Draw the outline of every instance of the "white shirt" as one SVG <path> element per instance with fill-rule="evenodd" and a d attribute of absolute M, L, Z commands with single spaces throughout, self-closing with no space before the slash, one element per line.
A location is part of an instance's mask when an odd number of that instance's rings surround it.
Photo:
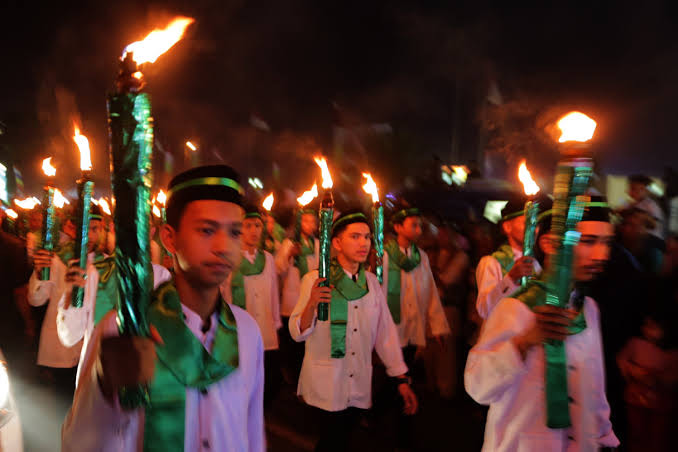
<path fill-rule="evenodd" d="M 201 394 L 198 389 L 186 388 L 184 452 L 205 451 L 262 452 L 266 450 L 263 413 L 263 345 L 257 324 L 247 312 L 235 306 L 231 306 L 237 326 L 239 357 L 239 367 L 221 380 L 209 387 L 206 394 Z M 91 340 L 83 359 L 85 363 L 72 405 L 62 428 L 62 452 L 137 452 L 143 450 L 144 408 L 124 412 L 117 403 L 111 406 L 101 393 L 96 374 L 95 363 L 101 337 L 118 335 L 115 312 L 110 312 L 94 329 Z M 219 318 L 215 312 L 211 319 L 211 326 L 207 333 L 202 332 L 203 323 L 198 314 L 182 305 L 186 325 L 207 349 L 211 349 Z"/>
<path fill-rule="evenodd" d="M 276 350 L 279 346 L 277 331 L 282 325 L 280 314 L 280 302 L 278 286 L 278 279 L 274 259 L 270 253 L 263 251 L 265 258 L 265 265 L 262 273 L 256 275 L 244 276 L 244 285 L 246 308 L 247 312 L 253 316 L 259 326 L 262 335 L 265 350 Z M 223 298 L 232 303 L 231 286 L 232 273 L 222 285 L 221 290 Z M 243 257 L 253 264 L 257 254 L 252 254 L 247 251 L 243 251 Z"/>
<path fill-rule="evenodd" d="M 443 308 L 431 269 L 429 259 L 426 253 L 419 248 L 421 259 L 420 263 L 416 268 L 409 272 L 401 270 L 401 305 L 400 322 L 397 326 L 402 347 L 412 344 L 418 346 L 426 346 L 426 334 L 428 325 L 433 336 L 449 335 L 451 331 Z M 384 273 L 382 286 L 384 295 L 388 294 L 388 278 L 389 258 L 388 253 L 384 253 L 383 265 Z M 405 250 L 401 246 L 401 251 L 409 256 L 412 249 Z"/>
<path fill-rule="evenodd" d="M 401 375 L 407 372 L 407 367 L 404 363 L 396 328 L 387 306 L 385 297 L 374 274 L 365 272 L 369 291 L 363 298 L 348 302 L 348 317 L 346 327 L 346 356 L 340 359 L 331 358 L 331 337 L 329 321 L 318 322 L 315 314 L 310 327 L 304 331 L 300 331 L 300 319 L 308 303 L 312 286 L 318 275 L 318 271 L 311 271 L 302 279 L 299 300 L 289 320 L 289 328 L 292 338 L 298 342 L 305 341 L 305 353 L 298 384 L 298 393 L 307 404 L 329 411 L 338 411 L 351 407 L 368 409 L 371 405 L 372 369 L 372 353 L 374 349 L 384 364 L 389 376 Z"/>
<path fill-rule="evenodd" d="M 67 266 L 55 255 L 50 266 L 50 279 L 46 281 L 40 281 L 38 272 L 34 271 L 28 283 L 28 302 L 33 306 L 41 306 L 48 303 L 41 329 L 37 361 L 38 365 L 56 368 L 74 368 L 78 363 L 82 345 L 79 341 L 75 341 L 66 346 L 62 344 L 58 337 L 57 328 L 57 321 L 58 303 L 64 293 L 66 284 L 65 278 Z M 92 261 L 93 253 L 89 253 L 92 257 L 88 256 L 88 262 Z"/>
<path fill-rule="evenodd" d="M 502 269 L 498 260 L 492 256 L 488 255 L 483 257 L 479 262 L 476 269 L 476 280 L 478 289 L 478 293 L 476 303 L 476 309 L 481 318 L 486 319 L 501 299 L 511 296 L 520 286 L 513 281 L 507 274 L 502 276 Z M 514 262 L 523 256 L 522 251 L 512 247 Z M 541 273 L 541 265 L 534 259 L 534 268 L 535 274 Z"/>
<path fill-rule="evenodd" d="M 619 443 L 613 432 L 609 418 L 610 410 L 605 394 L 605 380 L 598 308 L 592 299 L 586 297 L 583 308 L 587 328 L 577 334 L 569 336 L 565 342 L 567 366 L 568 392 L 572 400 L 569 405 L 572 427 L 565 429 L 550 429 L 546 427 L 546 413 L 544 369 L 545 361 L 543 346 L 534 346 L 529 350 L 524 361 L 510 339 L 525 332 L 534 325 L 536 315 L 518 299 L 505 298 L 495 307 L 484 324 L 478 342 L 469 353 L 465 370 L 465 386 L 468 393 L 478 403 L 490 406 L 486 424 L 483 451 L 597 451 L 600 446 L 615 447 Z"/>
<path fill-rule="evenodd" d="M 276 255 L 275 260 L 279 275 L 281 276 L 283 283 L 281 305 L 281 315 L 285 317 L 289 317 L 294 309 L 299 297 L 300 285 L 301 277 L 298 269 L 294 264 L 294 257 L 290 256 L 290 252 L 295 243 L 290 239 L 285 239 L 282 244 Z M 314 239 L 315 245 L 315 250 L 314 254 L 306 256 L 308 268 L 309 272 L 318 268 L 319 245 L 318 239 Z"/>

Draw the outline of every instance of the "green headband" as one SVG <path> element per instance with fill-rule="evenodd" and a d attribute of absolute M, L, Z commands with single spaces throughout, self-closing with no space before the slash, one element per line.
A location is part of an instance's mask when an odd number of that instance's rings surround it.
<path fill-rule="evenodd" d="M 168 198 L 179 191 L 186 188 L 196 186 L 202 186 L 206 185 L 211 186 L 224 186 L 232 189 L 242 196 L 244 193 L 242 186 L 237 182 L 229 178 L 219 177 L 203 177 L 201 178 L 192 179 L 176 185 L 168 190 Z"/>
<path fill-rule="evenodd" d="M 312 208 L 301 208 L 300 211 L 301 214 L 307 214 L 316 215 L 316 210 Z"/>
<path fill-rule="evenodd" d="M 95 214 L 90 214 L 90 220 L 102 220 L 103 218 L 103 216 Z"/>
<path fill-rule="evenodd" d="M 524 215 L 524 210 L 519 210 L 519 211 L 511 213 L 506 215 L 501 218 L 501 221 L 505 221 L 513 219 L 518 217 Z"/>
<path fill-rule="evenodd" d="M 583 203 L 583 204 L 585 208 L 589 207 L 593 207 L 610 208 L 610 206 L 607 202 L 603 202 L 597 201 L 599 202 L 587 202 Z"/>
<path fill-rule="evenodd" d="M 417 208 L 411 208 L 407 209 L 403 209 L 393 214 L 391 222 L 394 224 L 400 223 L 402 221 L 406 218 L 412 216 L 421 216 L 421 211 Z"/>
<path fill-rule="evenodd" d="M 258 212 L 247 212 L 244 217 L 245 219 L 250 218 L 257 218 L 263 221 L 262 215 Z"/>
<path fill-rule="evenodd" d="M 362 220 L 369 225 L 367 217 L 361 212 L 357 212 L 338 218 L 332 226 L 331 233 L 333 235 L 336 229 L 346 223 L 353 220 L 358 219 Z"/>

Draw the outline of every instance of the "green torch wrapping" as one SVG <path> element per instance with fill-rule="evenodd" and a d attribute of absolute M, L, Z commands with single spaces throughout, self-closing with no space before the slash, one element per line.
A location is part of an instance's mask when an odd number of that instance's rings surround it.
<path fill-rule="evenodd" d="M 376 256 L 375 273 L 378 279 L 379 283 L 383 283 L 383 265 L 384 243 L 384 212 L 383 205 L 379 202 L 374 203 L 372 211 L 374 227 L 374 243 Z"/>
<path fill-rule="evenodd" d="M 523 245 L 523 255 L 533 257 L 534 255 L 534 244 L 535 246 L 537 220 L 539 211 L 539 202 L 532 200 L 526 202 L 524 210 L 525 223 L 525 227 Z M 525 276 L 521 278 L 521 285 L 525 287 L 529 278 L 530 277 Z"/>
<path fill-rule="evenodd" d="M 76 239 L 74 245 L 74 256 L 78 261 L 78 266 L 83 269 L 87 267 L 88 244 L 90 213 L 91 200 L 93 192 L 94 183 L 89 177 L 88 173 L 83 173 L 81 179 L 77 181 L 78 191 L 78 203 L 76 209 Z M 84 288 L 74 285 L 71 296 L 72 296 L 71 302 L 72 306 L 79 308 L 83 306 L 84 294 Z"/>
<path fill-rule="evenodd" d="M 42 204 L 44 209 L 43 214 L 42 232 L 41 236 L 42 238 L 41 249 L 52 251 L 54 247 L 55 209 L 54 200 L 54 195 L 55 191 L 54 187 L 46 186 L 44 192 L 43 200 Z M 41 271 L 39 280 L 46 281 L 50 279 L 50 267 L 44 267 Z"/>
<path fill-rule="evenodd" d="M 151 163 L 153 140 L 153 120 L 151 114 L 151 103 L 148 94 L 140 92 L 144 82 L 132 76 L 136 71 L 136 65 L 129 54 L 121 63 L 122 69 L 117 81 L 117 91 L 108 97 L 108 108 L 113 195 L 116 201 L 114 219 L 114 226 L 116 239 L 115 256 L 119 292 L 118 321 L 120 333 L 124 335 L 149 336 L 149 329 L 146 314 L 152 295 L 152 271 L 150 255 L 150 239 L 151 191 L 152 182 Z M 148 390 L 143 387 L 130 387 L 121 389 L 119 396 L 122 407 L 129 409 L 148 403 Z"/>
<path fill-rule="evenodd" d="M 320 206 L 319 219 L 320 224 L 319 235 L 319 269 L 318 267 L 319 278 L 323 278 L 327 279 L 321 285 L 329 288 L 330 267 L 331 261 L 331 232 L 333 220 L 334 208 L 334 202 L 331 189 L 326 189 Z M 325 302 L 318 304 L 318 310 L 317 317 L 319 321 L 327 321 L 329 318 L 329 304 Z"/>

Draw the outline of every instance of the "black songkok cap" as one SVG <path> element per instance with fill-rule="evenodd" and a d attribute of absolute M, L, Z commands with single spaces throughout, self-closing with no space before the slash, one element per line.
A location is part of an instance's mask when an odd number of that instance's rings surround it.
<path fill-rule="evenodd" d="M 581 221 L 589 221 L 610 222 L 611 209 L 605 197 L 598 195 L 594 195 L 590 196 L 586 195 L 584 202 L 584 212 Z"/>
<path fill-rule="evenodd" d="M 331 233 L 331 237 L 333 238 L 342 231 L 349 225 L 355 223 L 364 223 L 370 226 L 367 216 L 359 209 L 349 209 L 336 218 L 333 223 Z"/>

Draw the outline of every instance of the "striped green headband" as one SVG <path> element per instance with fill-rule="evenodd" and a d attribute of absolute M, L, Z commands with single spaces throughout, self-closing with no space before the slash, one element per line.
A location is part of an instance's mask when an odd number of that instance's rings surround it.
<path fill-rule="evenodd" d="M 391 221 L 394 225 L 401 222 L 408 217 L 413 216 L 421 216 L 421 211 L 417 208 L 410 208 L 406 209 L 403 209 L 393 214 Z"/>
<path fill-rule="evenodd" d="M 350 223 L 359 222 L 364 222 L 369 225 L 368 219 L 367 219 L 366 215 L 361 212 L 357 212 L 341 217 L 340 217 L 333 223 L 331 231 L 331 235 L 334 235 L 335 231 L 342 226 Z"/>
<path fill-rule="evenodd" d="M 242 196 L 244 191 L 241 185 L 233 179 L 222 177 L 203 177 L 192 179 L 176 185 L 168 190 L 168 198 L 180 191 L 186 188 L 197 186 L 221 186 L 230 188 L 234 190 Z"/>
<path fill-rule="evenodd" d="M 245 219 L 250 218 L 257 218 L 263 221 L 263 217 L 262 217 L 261 213 L 254 211 L 256 212 L 247 212 L 244 217 Z"/>

